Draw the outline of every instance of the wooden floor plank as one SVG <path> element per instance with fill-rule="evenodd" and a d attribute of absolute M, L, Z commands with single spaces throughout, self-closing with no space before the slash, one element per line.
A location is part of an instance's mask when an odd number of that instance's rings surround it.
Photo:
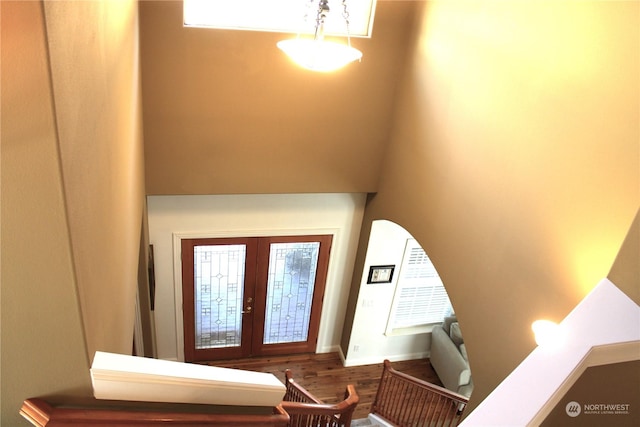
<path fill-rule="evenodd" d="M 284 373 L 286 369 L 290 369 L 295 380 L 319 399 L 328 403 L 334 403 L 342 401 L 347 384 L 353 384 L 360 398 L 360 402 L 354 415 L 354 419 L 366 418 L 374 399 L 383 367 L 382 363 L 362 366 L 344 367 L 338 353 L 324 353 L 322 354 L 308 354 L 271 357 L 259 357 L 237 360 L 207 362 L 208 365 L 262 372 L 272 373 L 284 383 Z M 419 360 L 399 361 L 392 364 L 395 369 L 417 378 L 442 386 L 428 359 L 417 359 Z"/>

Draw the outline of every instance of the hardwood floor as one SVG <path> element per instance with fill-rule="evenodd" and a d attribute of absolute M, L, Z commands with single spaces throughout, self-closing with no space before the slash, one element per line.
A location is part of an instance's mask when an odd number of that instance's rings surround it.
<path fill-rule="evenodd" d="M 352 367 L 344 367 L 338 353 L 327 353 L 323 354 L 309 354 L 285 356 L 252 358 L 248 359 L 210 362 L 209 365 L 254 371 L 271 373 L 284 382 L 284 371 L 290 368 L 296 381 L 318 398 L 326 403 L 335 403 L 342 400 L 347 384 L 353 384 L 360 398 L 360 402 L 354 414 L 354 419 L 366 418 L 375 397 L 382 370 L 382 363 L 378 364 Z M 395 369 L 415 377 L 441 386 L 442 384 L 427 359 L 420 360 L 400 361 L 392 364 Z"/>

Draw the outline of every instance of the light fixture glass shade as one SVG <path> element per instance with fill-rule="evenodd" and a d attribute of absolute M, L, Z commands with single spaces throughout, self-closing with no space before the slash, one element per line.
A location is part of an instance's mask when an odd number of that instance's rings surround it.
<path fill-rule="evenodd" d="M 360 60 L 363 54 L 359 50 L 344 44 L 323 40 L 296 38 L 297 39 L 284 40 L 277 43 L 278 48 L 285 52 L 293 61 L 302 67 L 313 71 L 328 72 L 336 70 L 356 60 Z"/>
<path fill-rule="evenodd" d="M 536 343 L 540 346 L 548 348 L 556 348 L 563 344 L 566 338 L 562 327 L 554 322 L 548 320 L 544 320 L 537 320 L 532 323 L 532 329 L 534 333 Z"/>

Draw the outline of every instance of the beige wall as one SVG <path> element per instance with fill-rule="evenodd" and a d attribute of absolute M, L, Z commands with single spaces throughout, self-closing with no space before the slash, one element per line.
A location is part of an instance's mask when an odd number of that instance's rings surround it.
<path fill-rule="evenodd" d="M 130 351 L 132 340 L 135 296 L 144 193 L 139 70 L 137 1 L 70 2 L 45 2 L 55 106 L 57 114 L 60 151 L 72 245 L 88 350 L 90 357 L 96 351 Z"/>
<path fill-rule="evenodd" d="M 640 301 L 640 262 L 637 261 L 640 259 L 640 209 L 639 209 L 632 224 L 612 267 L 608 275 L 609 279 L 620 287 L 624 289 L 627 295 L 636 302 Z"/>
<path fill-rule="evenodd" d="M 588 368 L 564 396 L 541 425 L 545 427 L 599 427 L 603 426 L 632 427 L 640 425 L 640 393 L 638 393 L 638 384 L 640 384 L 640 361 L 635 361 L 592 367 Z M 569 402 L 577 402 L 582 409 L 576 417 L 568 417 L 566 409 Z M 597 409 L 593 405 L 618 405 L 618 412 Z"/>
<path fill-rule="evenodd" d="M 53 394 L 90 394 L 89 367 L 78 302 L 61 176 L 46 52 L 46 44 L 43 13 L 39 2 L 3 2 L 2 6 L 2 140 L 1 153 L 2 213 L 1 234 L 2 291 L 1 310 L 2 425 L 19 425 L 18 411 L 23 400 L 28 397 Z"/>
<path fill-rule="evenodd" d="M 289 170 L 255 168 L 237 185 L 226 180 L 233 168 L 214 170 L 202 188 L 186 190 L 178 185 L 192 181 L 190 163 L 177 164 L 178 188 L 163 178 L 164 167 L 185 149 L 179 129 L 173 131 L 174 151 L 154 151 L 154 181 L 163 192 L 379 191 L 368 204 L 363 231 L 376 217 L 396 221 L 418 239 L 436 264 L 457 310 L 464 332 L 476 381 L 473 407 L 534 347 L 528 328 L 532 320 L 545 316 L 559 320 L 609 271 L 638 209 L 639 27 L 638 2 L 570 2 L 432 1 L 424 10 L 411 66 L 407 74 L 380 185 L 373 165 L 378 165 L 388 129 L 377 122 L 392 112 L 394 88 L 386 89 L 376 102 L 375 113 L 350 116 L 348 122 L 381 127 L 357 144 L 338 133 L 323 134 L 316 144 L 302 145 L 311 161 L 293 165 L 306 177 L 300 187 Z M 136 2 L 13 2 L 2 1 L 2 424 L 16 425 L 19 402 L 33 395 L 88 395 L 88 367 L 93 349 L 126 352 L 131 348 L 133 309 L 142 206 L 141 134 L 139 120 Z M 306 102 L 355 86 L 351 101 L 364 99 L 398 76 L 388 57 L 380 56 L 365 66 L 384 70 L 377 81 L 341 80 L 313 86 L 285 67 L 271 67 L 302 88 L 312 87 Z M 227 153 L 223 165 L 258 166 L 273 155 L 258 144 L 276 122 L 266 121 L 261 129 L 253 119 L 242 133 L 260 153 L 249 164 L 242 155 Z M 622 252 L 611 275 L 627 278 L 621 288 L 638 301 L 633 243 Z M 291 139 L 280 150 L 292 149 L 316 128 L 304 126 L 296 131 L 280 126 Z M 221 135 L 215 153 L 233 145 L 227 134 Z M 259 77 L 264 67 L 245 67 L 246 77 Z M 381 42 L 398 62 L 403 53 Z M 335 141 L 343 156 L 326 155 Z M 272 105 L 268 97 L 256 103 L 268 112 Z M 235 90 L 262 90 L 268 81 L 255 87 L 236 86 Z M 303 105 L 282 104 L 288 114 Z M 160 113 L 151 119 L 160 124 L 168 117 Z M 169 98 L 161 103 L 187 102 L 181 98 Z M 222 39 L 231 48 L 242 41 Z M 363 245 L 358 258 L 361 269 L 365 253 Z M 221 109 L 221 120 L 226 123 L 228 109 Z M 346 111 L 361 111 L 348 102 Z M 234 105 L 245 113 L 248 104 Z"/>
<path fill-rule="evenodd" d="M 3 2 L 2 7 L 2 411 L 2 425 L 21 425 L 18 410 L 23 399 L 36 396 L 56 398 L 91 396 L 89 368 L 94 349 L 130 353 L 132 345 L 133 320 L 143 196 L 143 180 L 137 48 L 137 2 Z"/>
<path fill-rule="evenodd" d="M 296 35 L 254 31 L 230 31 L 182 27 L 182 2 L 174 1 L 146 1 L 140 3 L 145 136 L 145 154 L 147 193 L 152 195 L 207 194 L 354 192 L 376 191 L 379 167 L 388 138 L 398 79 L 404 64 L 410 27 L 406 25 L 414 12 L 415 2 L 378 2 L 372 39 L 354 39 L 353 44 L 367 53 L 361 62 L 334 73 L 314 73 L 294 66 L 276 46 L 277 41 Z"/>
<path fill-rule="evenodd" d="M 562 319 L 600 279 L 607 276 L 639 207 L 640 76 L 640 2 L 569 2 L 435 1 L 426 3 L 413 57 L 396 112 L 396 122 L 377 196 L 367 206 L 364 229 L 372 219 L 387 218 L 405 227 L 426 249 L 443 279 L 458 315 L 468 348 L 476 387 L 470 404 L 474 408 L 535 346 L 529 325 L 537 318 Z M 637 298 L 638 281 L 620 284 L 623 291 Z M 637 252 L 635 261 L 621 270 L 637 269 Z"/>

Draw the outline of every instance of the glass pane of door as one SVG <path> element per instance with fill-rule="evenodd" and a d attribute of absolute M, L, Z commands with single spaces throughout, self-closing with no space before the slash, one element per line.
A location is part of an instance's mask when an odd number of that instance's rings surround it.
<path fill-rule="evenodd" d="M 269 261 L 263 344 L 276 344 L 298 342 L 305 342 L 308 338 L 311 312 L 318 261 L 320 242 L 294 242 L 292 243 L 271 243 Z"/>
<path fill-rule="evenodd" d="M 218 348 L 239 347 L 242 343 L 242 312 L 246 246 L 241 245 L 207 245 L 194 247 L 194 254 L 195 346 L 196 350 Z"/>

